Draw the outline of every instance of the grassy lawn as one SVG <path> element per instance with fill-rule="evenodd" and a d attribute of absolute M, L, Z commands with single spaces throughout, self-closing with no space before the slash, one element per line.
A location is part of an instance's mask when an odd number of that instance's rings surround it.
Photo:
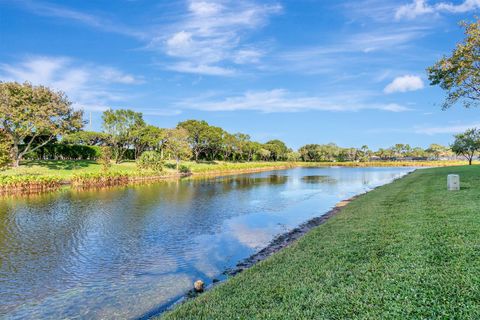
<path fill-rule="evenodd" d="M 101 165 L 94 161 L 82 160 L 75 161 L 67 160 L 64 161 L 60 160 L 46 160 L 42 161 L 23 161 L 19 168 L 11 169 L 1 172 L 2 175 L 31 175 L 52 176 L 56 176 L 65 179 L 69 179 L 76 173 L 92 172 L 92 173 L 101 171 Z M 124 162 L 124 163 L 112 165 L 112 170 L 125 172 L 137 170 L 134 162 Z"/>
<path fill-rule="evenodd" d="M 443 161 L 409 162 L 402 161 L 394 162 L 371 162 L 362 163 L 344 162 L 340 163 L 284 162 L 226 162 L 222 161 L 206 162 L 199 162 L 185 161 L 181 163 L 190 168 L 191 172 L 195 174 L 204 174 L 228 172 L 238 172 L 261 169 L 270 169 L 299 166 L 309 167 L 322 166 L 434 166 L 461 165 L 465 164 L 465 161 Z M 45 160 L 43 161 L 24 161 L 19 168 L 2 171 L 0 175 L 25 175 L 48 176 L 55 176 L 67 180 L 77 173 L 95 173 L 101 171 L 101 165 L 94 161 L 82 160 L 75 161 L 69 160 Z M 113 164 L 111 170 L 121 172 L 135 172 L 137 168 L 134 161 L 127 161 L 120 164 Z M 175 173 L 175 162 L 167 161 L 165 171 Z"/>
<path fill-rule="evenodd" d="M 296 243 L 208 292 L 164 315 L 164 319 L 480 319 L 480 166 L 423 169 L 391 184 L 372 191 L 349 204 L 343 211 L 309 233 Z M 462 190 L 457 192 L 446 191 L 446 176 L 449 172 L 461 174 Z"/>

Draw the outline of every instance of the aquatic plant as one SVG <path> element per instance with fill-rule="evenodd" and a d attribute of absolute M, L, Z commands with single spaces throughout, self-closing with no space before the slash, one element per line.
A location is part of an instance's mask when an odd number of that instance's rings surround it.
<path fill-rule="evenodd" d="M 62 181 L 60 178 L 53 176 L 47 176 L 25 175 L 0 175 L 0 193 L 13 192 L 29 192 L 51 190 L 59 188 L 61 185 Z"/>

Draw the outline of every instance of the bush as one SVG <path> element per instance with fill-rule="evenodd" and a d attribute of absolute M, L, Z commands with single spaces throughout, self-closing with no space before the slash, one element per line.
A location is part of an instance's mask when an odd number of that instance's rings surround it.
<path fill-rule="evenodd" d="M 80 173 L 76 174 L 72 177 L 71 182 L 73 187 L 91 187 L 95 186 L 102 187 L 126 184 L 130 181 L 130 174 L 126 173 L 118 172 L 97 172 L 93 173 Z"/>
<path fill-rule="evenodd" d="M 17 191 L 21 192 L 38 191 L 42 191 L 55 189 L 60 187 L 61 183 L 61 179 L 57 177 L 48 176 L 44 176 L 26 175 L 18 176 L 0 175 L 0 191 L 1 193 Z"/>
<path fill-rule="evenodd" d="M 42 160 L 46 159 L 59 160 L 95 160 L 99 158 L 101 152 L 101 148 L 97 146 L 76 145 L 64 144 L 60 144 L 52 143 L 44 146 L 33 152 L 28 153 L 25 157 L 26 159 L 35 160 Z M 20 146 L 21 150 L 24 146 Z"/>
<path fill-rule="evenodd" d="M 191 171 L 189 167 L 185 165 L 180 165 L 179 168 L 179 172 L 182 173 L 187 174 L 191 173 Z"/>
<path fill-rule="evenodd" d="M 164 163 L 160 153 L 159 153 L 155 151 L 147 151 L 142 153 L 136 162 L 137 166 L 142 170 L 148 170 L 156 172 L 161 172 L 163 171 Z"/>

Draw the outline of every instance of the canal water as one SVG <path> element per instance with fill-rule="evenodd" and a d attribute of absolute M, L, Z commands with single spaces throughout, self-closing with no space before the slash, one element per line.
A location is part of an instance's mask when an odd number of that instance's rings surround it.
<path fill-rule="evenodd" d="M 0 199 L 0 319 L 139 319 L 157 313 L 187 292 L 195 280 L 201 279 L 208 284 L 214 279 L 222 278 L 222 272 L 264 247 L 278 234 L 285 232 L 314 217 L 324 214 L 339 201 L 387 183 L 409 172 L 412 168 L 299 168 L 286 170 L 210 178 L 164 181 L 152 184 L 85 191 L 66 191 L 41 195 Z"/>

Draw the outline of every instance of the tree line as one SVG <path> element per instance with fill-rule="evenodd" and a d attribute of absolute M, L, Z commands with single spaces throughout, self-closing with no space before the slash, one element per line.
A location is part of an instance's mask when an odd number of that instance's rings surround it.
<path fill-rule="evenodd" d="M 63 93 L 54 91 L 44 86 L 34 86 L 28 83 L 0 82 L 1 116 L 0 131 L 2 156 L 5 162 L 9 157 L 16 167 L 22 159 L 99 159 L 102 153 L 107 153 L 117 163 L 127 160 L 137 160 L 145 152 L 157 152 L 161 159 L 185 160 L 206 161 L 222 160 L 227 161 L 366 161 L 374 160 L 435 159 L 453 156 L 450 148 L 435 144 L 426 149 L 411 147 L 407 144 L 396 144 L 390 148 L 373 151 L 366 146 L 359 148 L 343 148 L 333 144 L 308 144 L 295 151 L 278 139 L 268 141 L 264 143 L 252 140 L 248 134 L 228 132 L 222 128 L 200 120 L 188 120 L 180 122 L 175 128 L 160 128 L 145 122 L 142 113 L 127 109 L 107 110 L 102 115 L 102 132 L 84 131 L 83 112 L 73 110 L 71 103 Z"/>

